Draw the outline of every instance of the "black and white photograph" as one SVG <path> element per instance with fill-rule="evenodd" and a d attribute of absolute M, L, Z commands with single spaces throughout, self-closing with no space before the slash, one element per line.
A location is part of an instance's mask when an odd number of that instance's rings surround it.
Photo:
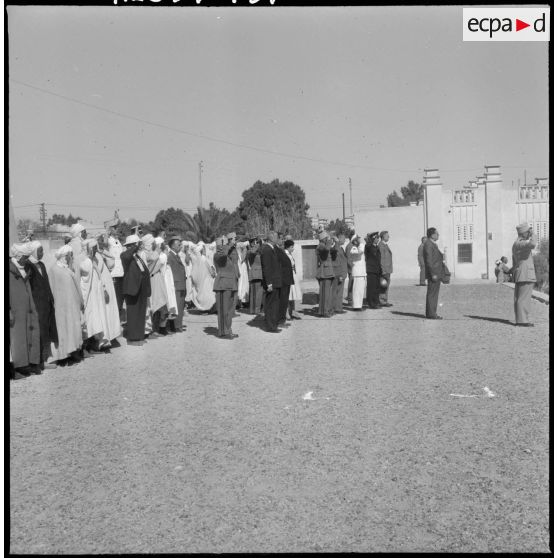
<path fill-rule="evenodd" d="M 6 549 L 11 555 L 263 553 L 552 553 L 550 300 L 552 47 L 553 12 L 549 4 L 301 5 L 275 0 L 114 0 L 91 3 L 5 2 L 5 217 L 9 258 L 5 266 L 5 387 Z"/>

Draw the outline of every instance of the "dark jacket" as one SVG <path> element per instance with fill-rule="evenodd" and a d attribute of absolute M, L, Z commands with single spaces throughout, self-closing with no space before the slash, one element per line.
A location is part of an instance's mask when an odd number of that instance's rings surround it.
<path fill-rule="evenodd" d="M 342 246 L 338 243 L 336 243 L 336 248 L 337 250 L 335 259 L 333 260 L 334 270 L 335 277 L 340 277 L 344 280 L 347 276 L 348 272 L 348 262 L 346 253 Z"/>
<path fill-rule="evenodd" d="M 137 296 L 140 291 L 145 292 L 147 297 L 151 296 L 151 290 L 150 273 L 145 262 L 142 268 L 134 256 L 133 252 L 128 250 L 120 254 L 124 272 L 122 287 L 122 291 L 123 295 L 132 296 Z"/>
<path fill-rule="evenodd" d="M 261 262 L 260 247 L 250 248 L 247 253 L 248 275 L 249 281 L 253 281 L 262 280 L 262 271 Z"/>
<path fill-rule="evenodd" d="M 214 256 L 214 263 L 217 273 L 214 280 L 213 291 L 238 291 L 238 282 L 239 272 L 238 265 L 233 262 L 233 252 L 237 252 L 235 246 L 219 246 Z"/>
<path fill-rule="evenodd" d="M 38 261 L 38 263 L 34 264 L 30 262 L 26 265 L 26 270 L 28 274 L 32 292 L 39 319 L 41 341 L 43 345 L 47 345 L 51 342 L 58 343 L 58 338 L 55 315 L 54 298 L 51 289 L 50 284 L 45 265 L 42 261 Z"/>
<path fill-rule="evenodd" d="M 423 253 L 424 257 L 426 278 L 432 281 L 432 276 L 436 275 L 439 282 L 443 271 L 443 255 L 436 243 L 429 238 L 425 243 L 423 249 Z"/>
<path fill-rule="evenodd" d="M 168 255 L 167 262 L 170 267 L 172 271 L 174 283 L 175 290 L 180 291 L 186 291 L 186 270 L 179 256 L 175 255 L 175 253 L 171 250 L 169 250 Z"/>
<path fill-rule="evenodd" d="M 273 248 L 267 244 L 263 244 L 261 251 L 262 283 L 263 288 L 267 290 L 268 285 L 272 285 L 275 288 L 280 288 L 282 283 L 282 277 L 280 260 L 277 254 L 279 250 L 277 247 Z"/>
<path fill-rule="evenodd" d="M 382 275 L 387 275 L 393 273 L 392 254 L 391 250 L 387 243 L 380 241 L 379 246 L 381 257 L 381 271 Z"/>
<path fill-rule="evenodd" d="M 365 246 L 364 253 L 365 254 L 366 268 L 367 273 L 381 274 L 381 255 L 379 247 L 368 240 Z"/>
<path fill-rule="evenodd" d="M 294 284 L 294 280 L 291 260 L 283 248 L 278 248 L 277 251 L 281 269 L 281 286 L 286 287 Z"/>
<path fill-rule="evenodd" d="M 325 242 L 320 242 L 316 250 L 317 254 L 317 266 L 316 279 L 327 279 L 335 277 L 334 266 L 333 262 L 337 255 L 337 250 L 333 242 L 329 239 Z"/>

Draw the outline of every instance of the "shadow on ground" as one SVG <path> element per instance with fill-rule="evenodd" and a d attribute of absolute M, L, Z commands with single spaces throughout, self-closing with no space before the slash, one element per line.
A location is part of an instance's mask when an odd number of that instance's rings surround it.
<path fill-rule="evenodd" d="M 398 311 L 391 311 L 392 314 L 399 315 L 407 317 L 412 317 L 417 318 L 426 319 L 424 314 L 406 312 Z"/>
<path fill-rule="evenodd" d="M 502 323 L 508 325 L 515 326 L 515 323 L 509 320 L 498 318 L 482 316 L 474 315 L 466 315 L 464 316 L 473 319 L 487 321 L 491 322 Z"/>

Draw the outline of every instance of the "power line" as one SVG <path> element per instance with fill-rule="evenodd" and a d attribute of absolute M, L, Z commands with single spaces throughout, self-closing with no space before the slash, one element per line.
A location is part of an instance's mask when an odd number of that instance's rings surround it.
<path fill-rule="evenodd" d="M 378 171 L 401 172 L 416 172 L 416 168 L 412 170 L 384 168 L 326 160 L 298 155 L 282 152 L 269 150 L 250 145 L 237 143 L 226 140 L 188 131 L 137 117 L 117 111 L 105 108 L 54 92 L 48 90 L 37 86 L 14 79 L 10 79 L 9 81 L 58 98 L 123 118 L 186 135 L 231 146 L 283 157 L 287 158 L 353 168 L 364 168 Z"/>

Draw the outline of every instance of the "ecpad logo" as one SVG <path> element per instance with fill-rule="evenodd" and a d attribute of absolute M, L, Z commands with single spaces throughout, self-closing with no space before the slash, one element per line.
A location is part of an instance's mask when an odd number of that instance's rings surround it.
<path fill-rule="evenodd" d="M 549 29 L 551 22 L 549 8 L 463 8 L 463 41 L 549 41 Z"/>

